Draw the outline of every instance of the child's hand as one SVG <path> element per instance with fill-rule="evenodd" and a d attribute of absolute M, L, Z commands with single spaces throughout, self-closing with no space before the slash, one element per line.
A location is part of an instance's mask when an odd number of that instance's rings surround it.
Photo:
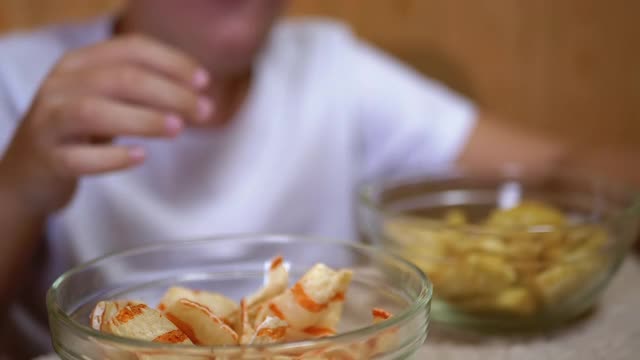
<path fill-rule="evenodd" d="M 0 165 L 0 173 L 7 188 L 18 192 L 25 201 L 35 201 L 39 211 L 51 212 L 64 206 L 72 196 L 77 178 L 83 175 L 98 174 L 126 169 L 144 161 L 146 151 L 138 147 L 125 147 L 112 144 L 109 139 L 123 135 L 149 137 L 171 138 L 179 134 L 186 122 L 205 122 L 211 115 L 214 105 L 198 93 L 209 83 L 207 73 L 194 61 L 177 51 L 143 37 L 133 36 L 117 39 L 69 53 L 55 67 L 42 84 L 26 116 L 21 123 Z"/>

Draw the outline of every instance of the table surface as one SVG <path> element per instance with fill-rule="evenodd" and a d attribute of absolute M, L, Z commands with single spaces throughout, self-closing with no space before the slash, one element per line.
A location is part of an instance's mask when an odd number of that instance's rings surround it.
<path fill-rule="evenodd" d="M 640 283 L 640 257 L 632 256 L 624 264 L 604 294 L 597 309 L 591 314 L 578 322 L 551 333 L 527 337 L 504 337 L 463 334 L 456 334 L 440 329 L 434 325 L 425 344 L 418 354 L 417 359 L 449 360 L 473 360 L 477 359 L 506 360 L 542 360 L 546 359 L 559 360 L 635 360 L 640 359 Z"/>
<path fill-rule="evenodd" d="M 552 333 L 526 337 L 504 337 L 463 334 L 457 334 L 439 329 L 437 325 L 432 326 L 428 340 L 419 352 L 415 359 L 452 360 L 546 360 L 640 360 L 640 301 L 640 257 L 632 256 L 624 264 L 601 299 L 600 305 L 593 313 L 576 323 Z M 51 355 L 40 359 L 57 359 Z"/>

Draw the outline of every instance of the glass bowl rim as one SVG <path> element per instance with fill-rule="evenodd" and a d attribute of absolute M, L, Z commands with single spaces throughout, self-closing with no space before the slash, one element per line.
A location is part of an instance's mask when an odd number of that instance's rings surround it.
<path fill-rule="evenodd" d="M 495 171 L 475 172 L 463 168 L 459 168 L 436 174 L 414 173 L 410 176 L 388 180 L 382 179 L 361 182 L 357 190 L 358 206 L 373 212 L 377 218 L 389 219 L 393 218 L 410 220 L 418 219 L 436 230 L 449 230 L 477 236 L 494 236 L 500 238 L 505 236 L 505 232 L 482 229 L 478 224 L 452 225 L 446 224 L 443 220 L 412 215 L 404 211 L 392 211 L 377 198 L 385 191 L 404 186 L 444 183 L 448 181 L 468 181 L 476 179 L 482 179 L 497 183 L 515 181 L 526 185 L 529 174 L 523 172 L 521 167 L 505 167 Z M 625 218 L 637 222 L 640 217 L 640 191 L 634 187 L 616 182 L 608 178 L 578 171 L 570 172 L 561 170 L 550 173 L 541 174 L 543 179 L 548 178 L 564 181 L 576 181 L 588 185 L 594 189 L 594 196 L 612 191 L 616 194 L 621 194 L 624 198 L 624 206 L 619 206 L 613 215 L 599 217 L 595 219 L 583 219 L 561 226 L 516 226 L 508 228 L 508 234 L 526 233 L 531 234 L 541 234 L 575 230 L 582 226 L 590 226 L 605 225 Z M 599 251 L 603 253 L 617 252 L 622 249 L 626 250 L 631 247 L 635 239 L 630 237 L 624 241 L 616 237 L 616 239 L 604 245 Z M 432 261 L 455 264 L 455 260 L 447 256 L 426 256 Z M 573 263 L 583 260 L 588 254 L 583 254 L 570 259 L 564 259 L 561 263 Z M 526 261 L 519 259 L 517 263 L 534 266 L 540 265 L 542 261 Z M 490 255 L 501 254 L 497 251 L 485 250 L 481 252 Z M 371 224 L 363 223 L 361 214 L 359 226 L 371 227 Z M 465 190 L 465 186 L 458 186 L 448 190 Z M 430 192 L 434 194 L 447 190 L 439 190 Z M 386 237 L 386 235 L 378 233 L 376 236 Z M 622 251 L 620 256 L 624 256 L 627 251 Z M 369 229 L 364 232 L 377 231 Z M 398 246 L 404 249 L 404 244 Z M 385 239 L 394 243 L 391 239 Z"/>
<path fill-rule="evenodd" d="M 476 173 L 462 169 L 458 169 L 444 174 L 415 174 L 401 179 L 387 180 L 375 180 L 362 182 L 358 187 L 357 198 L 359 205 L 364 207 L 386 218 L 399 217 L 399 215 L 406 219 L 419 218 L 437 225 L 442 229 L 453 229 L 477 234 L 501 236 L 500 232 L 479 229 L 478 224 L 454 225 L 449 225 L 439 220 L 410 215 L 403 211 L 394 212 L 390 210 L 377 199 L 378 195 L 389 189 L 405 186 L 460 180 L 470 180 L 483 177 L 492 181 L 515 181 L 520 182 L 528 176 L 518 171 L 510 171 L 506 168 L 496 172 Z M 586 175 L 580 172 L 571 173 L 564 171 L 556 171 L 552 175 L 546 174 L 542 176 L 559 179 L 582 181 L 587 184 L 598 185 L 598 192 L 602 192 L 601 188 L 608 190 L 613 189 L 623 193 L 628 199 L 628 206 L 622 206 L 612 218 L 624 216 L 640 217 L 640 190 L 622 184 L 601 176 Z M 611 219 L 603 218 L 596 219 L 582 219 L 563 226 L 546 225 L 542 226 L 514 226 L 509 228 L 510 231 L 518 231 L 530 233 L 544 233 L 562 230 L 570 230 L 583 225 L 597 225 L 607 223 Z M 437 193 L 442 191 L 433 191 Z"/>
<path fill-rule="evenodd" d="M 406 322 L 429 305 L 433 296 L 433 285 L 424 272 L 412 263 L 397 255 L 376 247 L 354 242 L 332 240 L 320 237 L 291 235 L 287 234 L 270 234 L 254 233 L 250 234 L 222 235 L 210 236 L 192 240 L 162 242 L 157 244 L 149 244 L 133 247 L 127 250 L 114 252 L 81 264 L 65 272 L 57 278 L 47 292 L 46 303 L 49 316 L 60 322 L 80 335 L 114 345 L 127 346 L 137 351 L 160 350 L 171 352 L 181 351 L 187 354 L 199 355 L 206 350 L 209 354 L 213 351 L 264 350 L 279 352 L 309 347 L 327 346 L 355 342 L 362 338 L 373 335 Z M 392 316 L 389 320 L 329 337 L 317 339 L 264 345 L 200 346 L 155 343 L 142 340 L 118 336 L 102 332 L 74 320 L 59 306 L 57 292 L 67 279 L 92 267 L 114 258 L 161 250 L 169 250 L 178 246 L 197 246 L 217 241 L 228 240 L 250 242 L 258 240 L 266 242 L 277 243 L 305 242 L 330 245 L 350 248 L 360 252 L 372 252 L 376 255 L 407 268 L 420 280 L 421 289 L 415 300 L 399 314 Z"/>

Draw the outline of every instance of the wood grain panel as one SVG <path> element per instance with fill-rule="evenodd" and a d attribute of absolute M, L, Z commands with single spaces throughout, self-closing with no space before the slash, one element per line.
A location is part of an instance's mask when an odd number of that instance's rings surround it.
<path fill-rule="evenodd" d="M 640 9 L 640 2 L 631 0 L 597 1 L 574 1 L 572 7 L 565 1 L 556 1 L 546 0 L 553 4 L 548 31 L 547 71 L 546 75 L 548 96 L 546 104 L 553 119 L 567 127 L 565 119 L 570 119 L 585 132 L 592 141 L 621 138 L 640 143 L 640 70 L 636 69 L 640 61 L 640 47 L 637 42 L 640 37 L 640 25 L 637 20 Z"/>
<path fill-rule="evenodd" d="M 625 142 L 632 144 L 640 144 L 640 71 L 634 69 L 640 60 L 640 48 L 632 40 L 640 38 L 640 29 L 635 18 L 640 11 L 640 2 L 629 0 L 615 0 L 604 2 L 597 0 L 499 0 L 485 1 L 463 0 L 380 0 L 324 1 L 321 7 L 318 0 L 299 0 L 294 2 L 294 14 L 314 13 L 341 17 L 352 23 L 361 35 L 404 59 L 430 76 L 440 79 L 511 121 L 523 126 L 541 128 L 571 139 L 599 143 Z"/>
<path fill-rule="evenodd" d="M 84 18 L 97 15 L 117 8 L 124 0 L 17 0 L 0 0 L 0 30 L 12 30 L 59 22 Z"/>
<path fill-rule="evenodd" d="M 487 1 L 465 0 L 292 0 L 291 15 L 327 15 L 349 21 L 360 35 L 410 63 L 423 72 L 446 83 L 513 122 L 523 126 L 540 127 L 566 137 L 597 143 L 625 142 L 640 143 L 640 72 L 635 68 L 640 61 L 640 47 L 636 43 L 640 36 L 640 28 L 636 19 L 640 9 L 640 1 L 630 0 L 495 0 Z M 122 0 L 1 0 L 0 5 L 0 29 L 20 27 L 92 15 L 116 7 Z"/>

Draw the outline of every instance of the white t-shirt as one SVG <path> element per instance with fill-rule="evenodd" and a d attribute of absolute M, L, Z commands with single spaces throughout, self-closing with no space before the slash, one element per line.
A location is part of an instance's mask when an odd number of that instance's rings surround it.
<path fill-rule="evenodd" d="M 392 174 L 396 176 L 416 170 L 437 172 L 446 168 L 455 160 L 473 127 L 475 111 L 470 103 L 355 38 L 345 26 L 330 21 L 308 20 L 283 23 L 276 27 L 264 52 L 256 64 L 256 78 L 244 107 L 227 128 L 214 130 L 190 129 L 175 140 L 119 139 L 118 142 L 142 144 L 149 153 L 148 161 L 138 169 L 82 179 L 73 202 L 65 209 L 51 218 L 47 235 L 51 262 L 44 284 L 48 285 L 60 271 L 106 253 L 145 243 L 177 239 L 201 238 L 215 234 L 268 232 L 301 234 L 340 239 L 355 239 L 354 212 L 355 190 L 359 182 Z M 12 35 L 0 41 L 0 146 L 4 148 L 46 74 L 65 51 L 105 40 L 110 36 L 112 19 L 107 18 L 85 24 L 51 28 L 33 33 Z"/>

